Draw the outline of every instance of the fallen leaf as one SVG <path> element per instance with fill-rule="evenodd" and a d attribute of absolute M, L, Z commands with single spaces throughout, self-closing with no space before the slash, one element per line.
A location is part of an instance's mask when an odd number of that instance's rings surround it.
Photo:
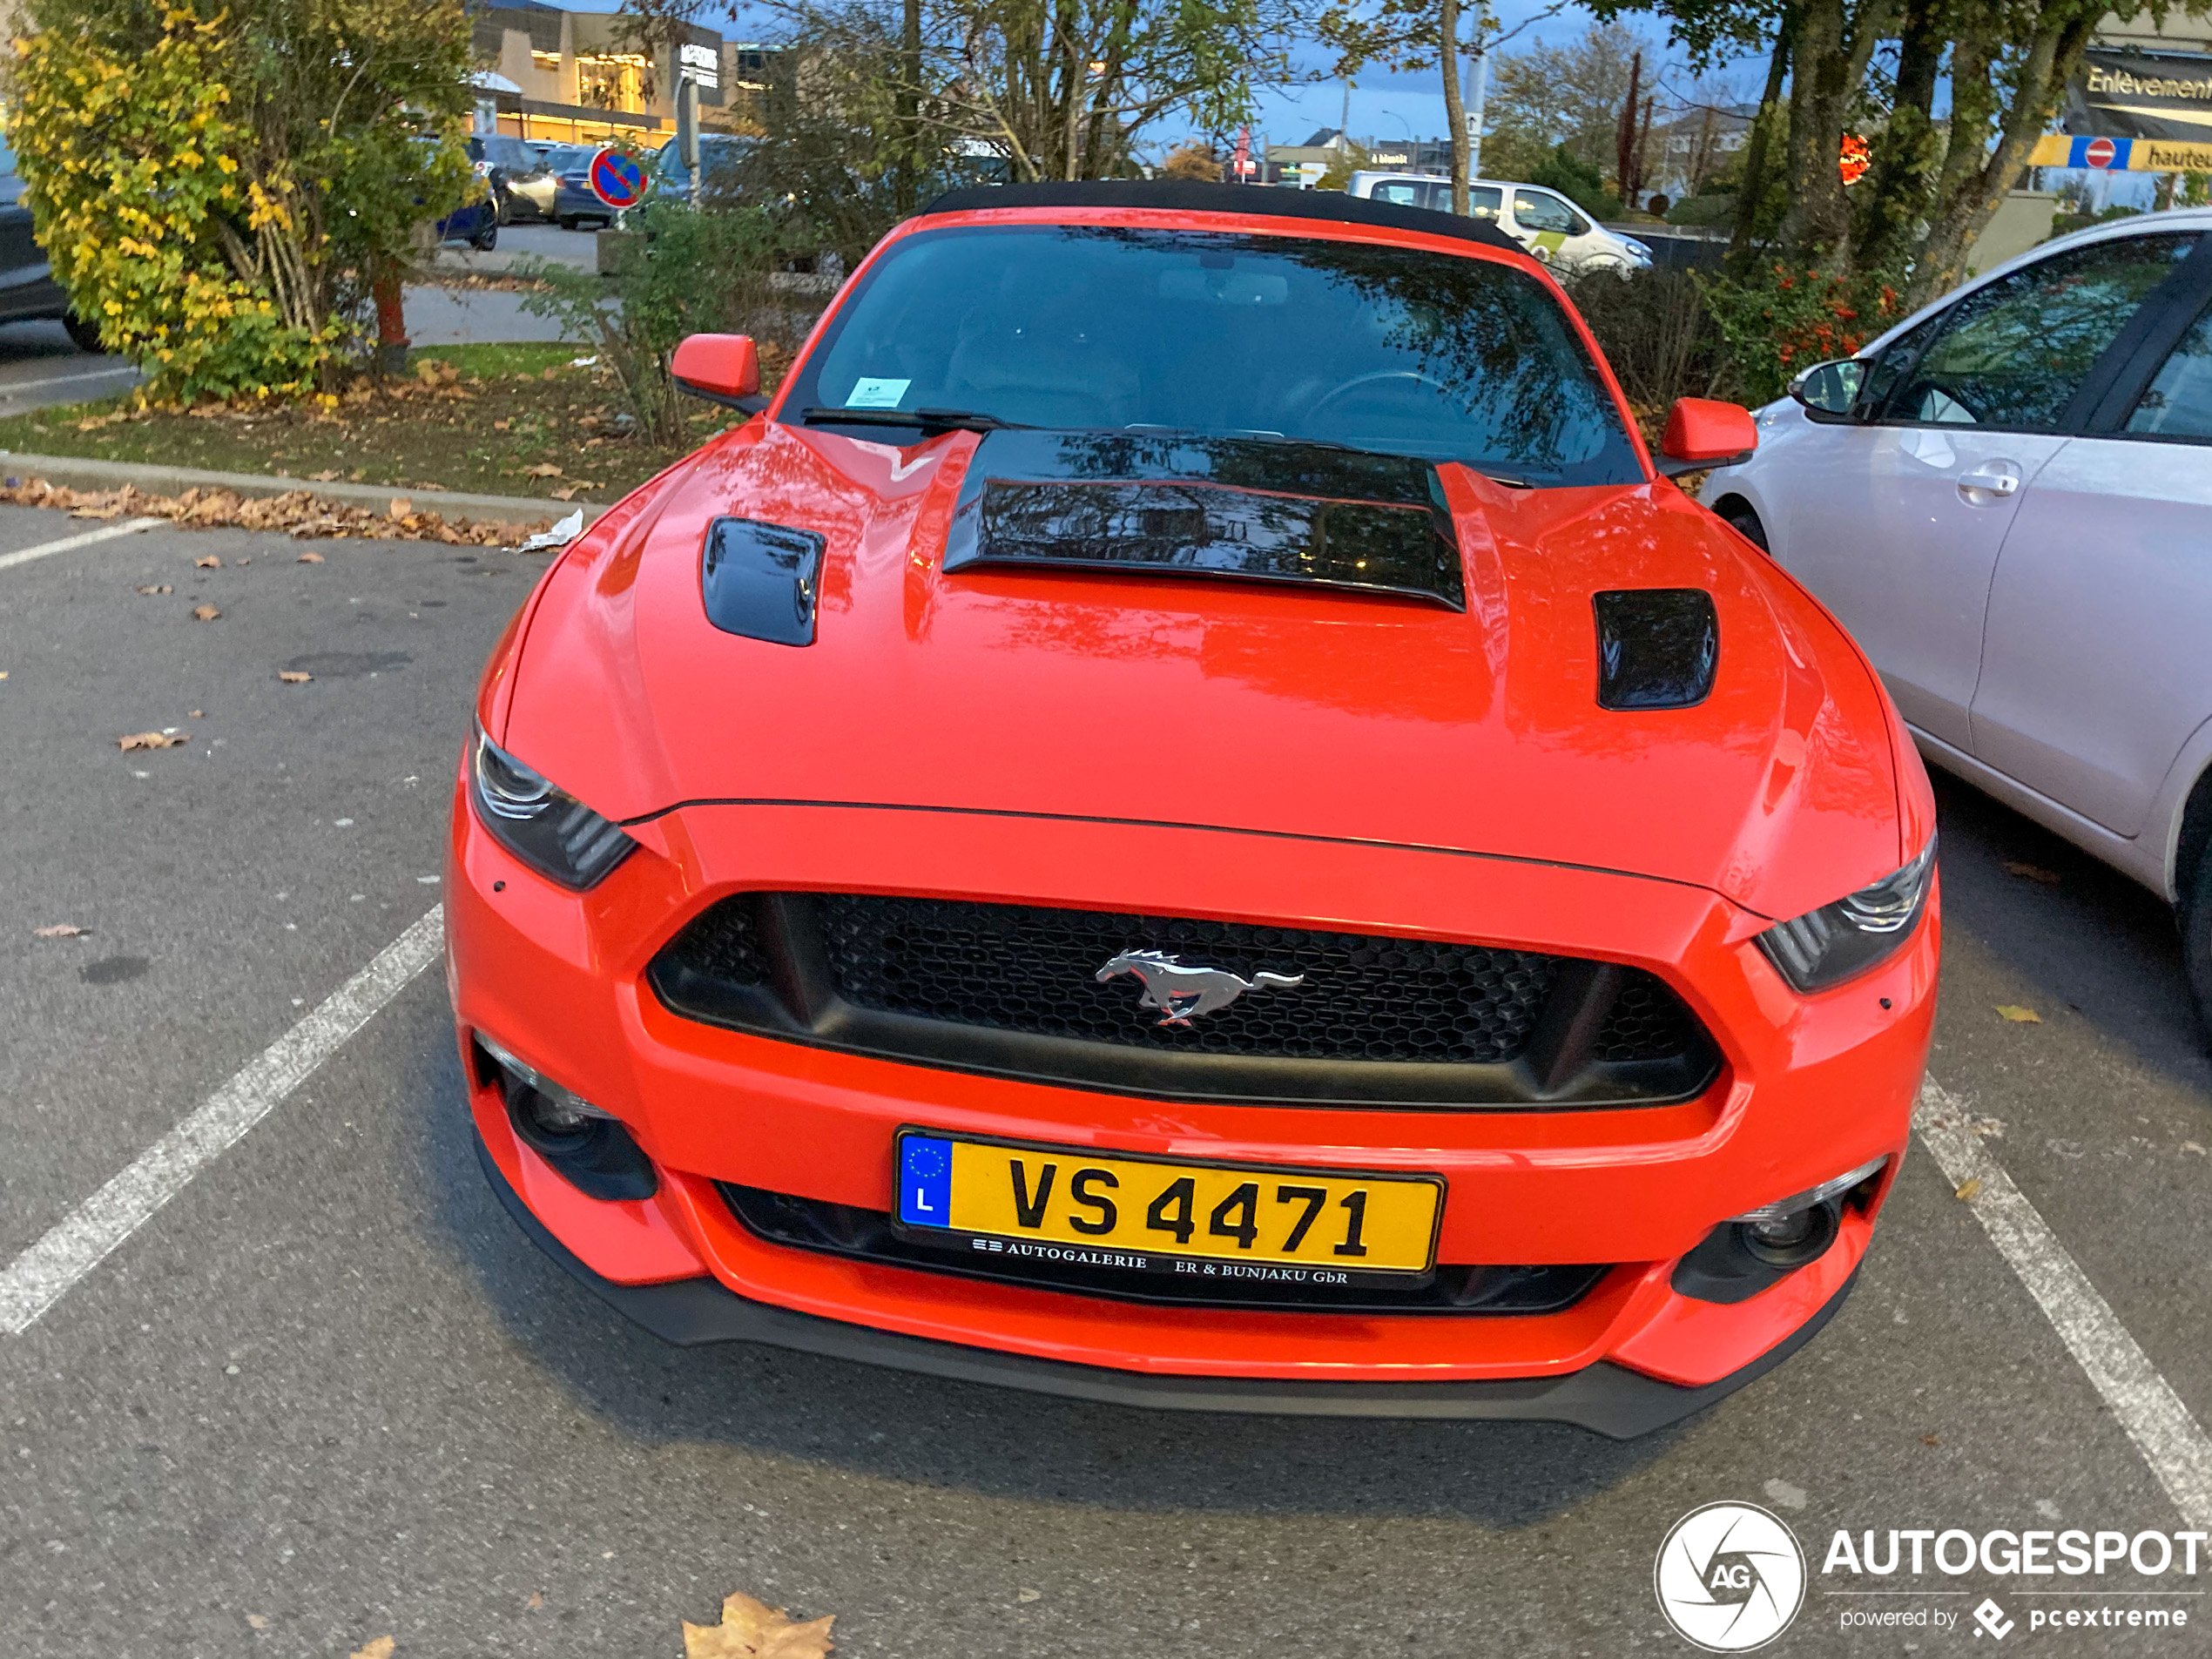
<path fill-rule="evenodd" d="M 246 1621 L 249 1627 L 257 1631 L 267 1629 L 270 1622 L 266 1615 L 253 1614 L 246 1615 Z"/>
<path fill-rule="evenodd" d="M 551 494 L 553 498 L 564 502 L 571 501 L 579 492 L 579 486 L 571 485 L 553 490 Z"/>
<path fill-rule="evenodd" d="M 218 608 L 211 604 L 204 604 L 194 608 L 191 614 L 193 619 L 205 622 L 219 619 L 222 614 Z"/>
<path fill-rule="evenodd" d="M 59 923 L 37 927 L 33 930 L 35 936 L 43 939 L 76 938 L 86 935 L 91 930 L 73 924 Z"/>
<path fill-rule="evenodd" d="M 2211 1156 L 2205 1146 L 2194 1141 L 2184 1141 L 2181 1145 L 2182 1153 L 2203 1157 Z"/>
<path fill-rule="evenodd" d="M 413 504 L 410 499 L 406 497 L 394 497 L 388 505 L 388 515 L 394 521 L 404 520 L 413 513 Z"/>
<path fill-rule="evenodd" d="M 511 423 L 509 420 L 502 419 L 492 421 L 492 427 L 494 430 L 504 432 L 510 429 Z"/>
<path fill-rule="evenodd" d="M 1969 1178 L 1954 1189 L 1954 1197 L 1962 1201 L 1971 1201 L 1979 1193 L 1983 1184 L 1979 1177 Z"/>
<path fill-rule="evenodd" d="M 2059 873 L 2026 861 L 2006 860 L 2002 867 L 2008 875 L 2029 880 L 2040 885 L 2055 886 L 2061 884 L 2062 878 Z"/>
<path fill-rule="evenodd" d="M 391 1659 L 396 1646 L 395 1639 L 388 1635 L 372 1639 L 349 1656 L 349 1659 Z"/>
<path fill-rule="evenodd" d="M 196 709 L 188 711 L 188 718 L 204 718 L 204 711 Z"/>
<path fill-rule="evenodd" d="M 302 671 L 280 671 L 279 678 L 281 682 L 288 684 L 306 684 L 312 682 L 312 674 Z"/>
<path fill-rule="evenodd" d="M 312 482 L 329 482 L 338 479 L 341 475 L 340 470 L 334 468 L 307 475 Z"/>
<path fill-rule="evenodd" d="M 552 381 L 557 379 L 557 371 L 556 368 L 549 367 L 543 371 L 541 378 L 546 381 Z"/>
<path fill-rule="evenodd" d="M 142 585 L 136 588 L 136 592 L 141 596 L 151 596 L 167 595 L 173 591 L 172 585 L 165 584 Z"/>
<path fill-rule="evenodd" d="M 215 569 L 222 567 L 219 556 L 211 555 L 199 557 L 195 561 L 196 567 L 202 569 Z"/>
<path fill-rule="evenodd" d="M 145 732 L 117 738 L 118 748 L 125 752 L 144 749 L 164 749 L 184 745 L 187 740 L 182 737 L 172 735 L 159 732 Z"/>
<path fill-rule="evenodd" d="M 2016 1005 L 1997 1005 L 1995 1010 L 2006 1022 L 2020 1023 L 2041 1023 L 2040 1017 L 2033 1009 Z"/>
<path fill-rule="evenodd" d="M 1939 1447 L 1942 1443 L 1939 1435 L 1932 1433 L 1925 1434 L 1920 1437 L 1921 1445 L 1931 1447 Z"/>
<path fill-rule="evenodd" d="M 300 554 L 295 562 L 304 563 L 320 563 L 325 562 L 324 556 L 314 551 L 310 550 Z"/>
<path fill-rule="evenodd" d="M 534 477 L 558 477 L 563 475 L 563 469 L 558 466 L 549 462 L 537 463 L 525 469 L 525 475 Z"/>
<path fill-rule="evenodd" d="M 545 1598 L 542 1593 L 533 1592 L 526 1600 L 524 1606 L 526 1610 L 534 1611 L 542 1610 L 545 1605 Z"/>
<path fill-rule="evenodd" d="M 1017 1602 L 1025 1604 L 1031 1603 L 1042 1599 L 1043 1593 L 1034 1588 L 1022 1588 L 1017 1589 Z"/>
<path fill-rule="evenodd" d="M 723 1605 L 721 1623 L 716 1627 L 702 1627 L 683 1622 L 686 1659 L 825 1659 L 833 1646 L 829 1635 L 834 1615 L 802 1623 L 792 1621 L 784 1610 L 772 1608 L 741 1592 L 729 1595 Z"/>

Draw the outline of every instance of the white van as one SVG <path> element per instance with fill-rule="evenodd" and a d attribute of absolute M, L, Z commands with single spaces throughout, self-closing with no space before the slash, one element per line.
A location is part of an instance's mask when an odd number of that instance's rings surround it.
<path fill-rule="evenodd" d="M 1472 216 L 1491 221 L 1538 260 L 1573 271 L 1612 269 L 1624 276 L 1651 265 L 1648 246 L 1595 225 L 1580 209 L 1554 192 L 1533 185 L 1483 179 L 1470 184 L 1469 204 Z M 1354 172 L 1346 189 L 1349 195 L 1449 212 L 1453 205 L 1451 180 L 1424 175 L 1365 171 Z"/>

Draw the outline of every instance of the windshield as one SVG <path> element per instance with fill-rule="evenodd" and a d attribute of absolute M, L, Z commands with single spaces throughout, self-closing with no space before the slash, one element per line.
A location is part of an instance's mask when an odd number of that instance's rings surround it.
<path fill-rule="evenodd" d="M 1559 305 L 1535 280 L 1497 262 L 1365 241 L 1114 227 L 1014 226 L 921 232 L 887 253 L 798 370 L 783 418 L 799 421 L 807 409 L 970 411 L 1015 424 L 1066 430 L 1145 429 L 1334 443 L 1373 452 L 1461 462 L 1534 485 L 1641 482 L 1642 472 L 1610 397 Z"/>

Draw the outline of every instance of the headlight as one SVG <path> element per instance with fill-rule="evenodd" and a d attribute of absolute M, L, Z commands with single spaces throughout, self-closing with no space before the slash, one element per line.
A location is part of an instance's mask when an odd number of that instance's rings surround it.
<path fill-rule="evenodd" d="M 1800 992 L 1820 991 L 1876 967 L 1897 952 L 1909 938 L 1925 907 L 1935 869 L 1936 841 L 1932 834 L 1925 850 L 1893 873 L 1837 901 L 1791 921 L 1778 923 L 1757 936 L 1759 947 L 1780 973 Z"/>
<path fill-rule="evenodd" d="M 638 845 L 617 825 L 601 816 L 493 744 L 480 730 L 470 758 L 471 792 L 482 823 L 516 856 L 550 879 L 577 891 L 587 890 L 616 867 Z"/>
<path fill-rule="evenodd" d="M 1623 244 L 1631 254 L 1638 258 L 1649 260 L 1650 256 L 1650 250 L 1648 246 L 1632 238 L 1622 238 Z"/>

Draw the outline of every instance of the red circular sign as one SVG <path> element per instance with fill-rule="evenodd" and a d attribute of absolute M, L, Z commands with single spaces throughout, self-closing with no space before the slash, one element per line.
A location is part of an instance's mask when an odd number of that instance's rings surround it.
<path fill-rule="evenodd" d="M 606 206 L 619 210 L 636 206 L 646 193 L 646 179 L 643 169 L 631 157 L 610 147 L 604 147 L 596 152 L 587 167 L 587 182 L 593 193 Z"/>
<path fill-rule="evenodd" d="M 2102 169 L 2110 167 L 2116 153 L 2116 147 L 2111 138 L 2100 137 L 2091 140 L 2084 153 L 2085 162 L 2089 168 Z"/>

